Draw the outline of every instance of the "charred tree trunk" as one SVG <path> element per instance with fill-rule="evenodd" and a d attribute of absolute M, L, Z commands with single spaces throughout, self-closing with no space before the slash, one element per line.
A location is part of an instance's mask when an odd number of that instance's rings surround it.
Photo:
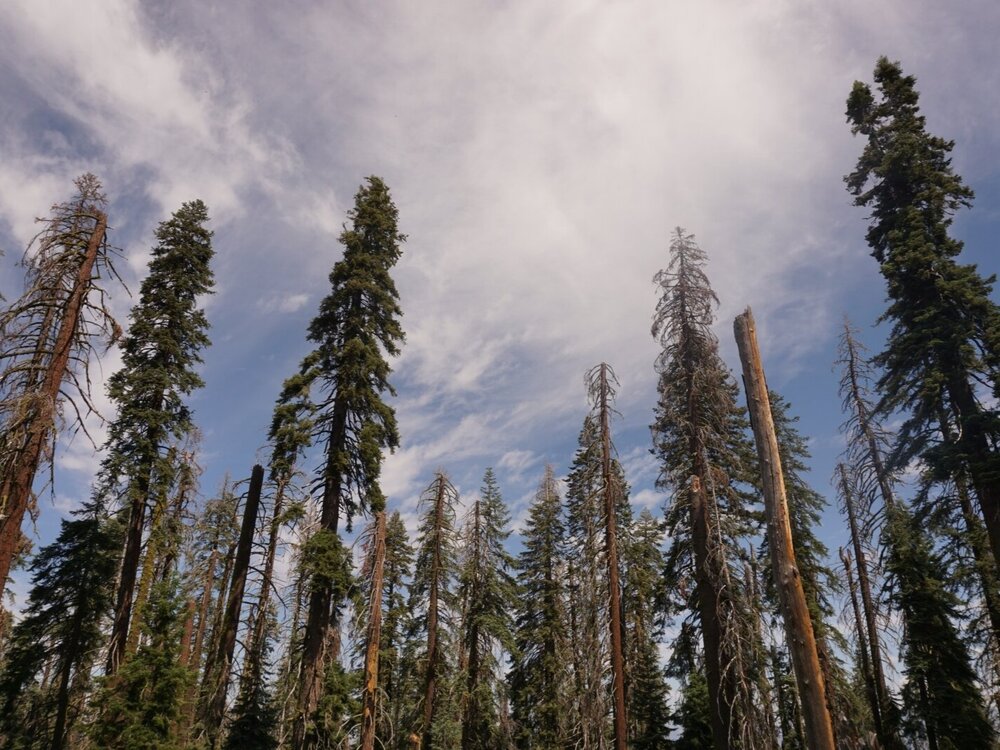
<path fill-rule="evenodd" d="M 611 665 L 614 703 L 614 740 L 616 750 L 625 750 L 627 746 L 627 723 L 625 695 L 624 641 L 618 551 L 617 544 L 616 508 L 618 488 L 612 470 L 608 368 L 603 362 L 600 366 L 599 385 L 600 433 L 602 456 L 602 478 L 606 525 L 606 550 L 609 580 L 609 614 L 611 653 Z"/>
<path fill-rule="evenodd" d="M 225 705 L 238 628 L 243 601 L 262 489 L 264 469 L 259 465 L 254 465 L 249 487 L 225 610 L 223 630 L 219 639 L 216 662 L 217 673 L 206 719 L 206 729 L 209 735 L 211 748 L 216 746 L 225 711 Z"/>
<path fill-rule="evenodd" d="M 126 536 L 117 590 L 108 657 L 105 671 L 108 677 L 116 673 L 126 655 L 136 582 L 141 555 L 143 533 L 145 528 L 145 516 L 149 492 L 152 482 L 152 466 L 146 466 L 134 486 L 129 487 L 130 504 Z M 151 445 L 158 445 L 156 428 L 150 427 L 147 437 Z"/>
<path fill-rule="evenodd" d="M 381 511 L 376 516 L 370 599 L 365 663 L 364 684 L 362 700 L 361 750 L 375 750 L 378 703 L 377 699 L 379 659 L 381 640 L 382 601 L 383 576 L 386 550 L 386 521 L 385 512 Z"/>
<path fill-rule="evenodd" d="M 248 650 L 257 663 L 262 663 L 264 654 L 264 645 L 271 590 L 273 586 L 274 568 L 281 527 L 284 498 L 286 486 L 285 482 L 279 482 L 276 490 L 269 529 L 268 543 L 266 550 L 259 595 Z"/>
<path fill-rule="evenodd" d="M 14 464 L 0 483 L 0 594 L 5 587 L 12 563 L 20 545 L 21 527 L 25 513 L 31 502 L 32 485 L 41 460 L 43 447 L 51 437 L 52 422 L 48 415 L 54 414 L 77 334 L 86 297 L 91 287 L 93 270 L 107 230 L 107 215 L 95 210 L 96 225 L 93 230 L 59 323 L 59 327 L 41 385 L 38 399 L 33 407 L 35 414 L 27 428 L 23 446 Z"/>
<path fill-rule="evenodd" d="M 327 585 L 311 587 L 303 646 L 297 715 L 293 730 L 293 746 L 298 750 L 307 750 L 315 744 L 312 737 L 306 731 L 310 718 L 315 712 L 321 697 L 325 663 L 330 659 L 324 651 L 329 629 L 338 625 L 333 620 L 335 610 L 332 589 Z M 336 398 L 333 409 L 324 480 L 324 490 L 320 522 L 321 529 L 338 533 L 343 478 L 336 466 L 338 456 L 343 450 L 347 434 L 347 406 L 343 399 Z"/>
<path fill-rule="evenodd" d="M 811 620 L 796 562 L 791 532 L 780 456 L 771 413 L 768 393 L 758 347 L 752 313 L 748 307 L 746 312 L 736 318 L 734 327 L 743 368 L 745 386 L 762 476 L 769 545 L 780 606 L 784 620 L 806 726 L 806 741 L 810 750 L 835 750 L 832 722 L 827 702 L 825 681 L 820 663 Z"/>

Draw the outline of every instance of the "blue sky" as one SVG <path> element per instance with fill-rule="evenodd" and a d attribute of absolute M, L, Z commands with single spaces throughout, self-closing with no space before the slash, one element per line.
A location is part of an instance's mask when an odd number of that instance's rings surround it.
<path fill-rule="evenodd" d="M 12 299 L 20 290 L 16 261 L 34 231 L 33 219 L 70 194 L 72 177 L 89 170 L 101 177 L 110 199 L 111 240 L 125 250 L 124 276 L 137 291 L 155 226 L 186 200 L 201 198 L 208 204 L 215 233 L 217 292 L 207 303 L 214 344 L 205 356 L 205 387 L 192 401 L 204 438 L 203 495 L 214 492 L 226 471 L 242 478 L 259 456 L 277 389 L 307 350 L 304 331 L 327 287 L 326 275 L 341 253 L 336 238 L 363 176 L 377 173 L 390 184 L 408 240 L 397 272 L 408 342 L 394 369 L 403 446 L 384 465 L 384 486 L 392 505 L 410 513 L 436 468 L 446 468 L 462 491 L 475 492 L 485 467 L 493 465 L 516 517 L 522 517 L 546 462 L 565 472 L 586 407 L 582 375 L 602 359 L 614 365 L 621 383 L 616 441 L 638 502 L 660 509 L 648 431 L 654 400 L 656 347 L 648 332 L 656 294 L 650 278 L 665 263 L 669 234 L 677 224 L 694 233 L 711 258 L 708 272 L 722 302 L 717 329 L 727 363 L 738 370 L 730 323 L 748 303 L 755 310 L 770 384 L 789 398 L 814 449 L 814 484 L 826 492 L 839 448 L 834 346 L 841 317 L 847 311 L 876 350 L 884 332 L 871 328 L 883 306 L 883 286 L 864 243 L 865 213 L 852 207 L 842 182 L 862 147 L 845 125 L 844 102 L 854 79 L 869 80 L 877 56 L 887 54 L 916 76 L 931 131 L 958 141 L 953 163 L 979 197 L 955 225 L 969 256 L 990 273 L 998 269 L 993 243 L 1000 227 L 1000 50 L 1000 8 L 994 2 L 806 1 L 460 3 L 424 2 L 271 3 L 9 0 L 0 9 L 0 292 Z M 80 437 L 59 451 L 55 505 L 43 498 L 37 536 L 46 540 L 60 515 L 84 498 L 99 458 Z M 822 533 L 833 546 L 842 542 L 841 523 L 832 513 Z M 124 321 L 131 300 L 116 293 L 113 305 Z M 105 376 L 117 365 L 113 353 L 104 361 Z"/>

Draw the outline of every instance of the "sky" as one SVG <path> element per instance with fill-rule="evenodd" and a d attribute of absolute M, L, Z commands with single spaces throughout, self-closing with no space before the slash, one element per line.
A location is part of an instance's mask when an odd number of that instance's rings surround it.
<path fill-rule="evenodd" d="M 73 177 L 90 170 L 100 177 L 110 200 L 110 241 L 124 250 L 119 269 L 134 294 L 144 273 L 155 227 L 188 199 L 205 200 L 214 232 L 216 291 L 204 304 L 213 329 L 201 372 L 207 385 L 190 400 L 202 437 L 203 497 L 265 458 L 264 441 L 278 387 L 310 348 L 304 336 L 342 250 L 336 239 L 364 177 L 379 174 L 390 187 L 407 241 L 396 271 L 407 341 L 393 368 L 402 446 L 383 465 L 383 486 L 391 505 L 412 519 L 417 500 L 437 469 L 445 469 L 467 498 L 477 491 L 485 467 L 493 465 L 516 522 L 521 522 L 547 462 L 565 474 L 587 406 L 583 374 L 602 360 L 612 365 L 621 383 L 614 437 L 637 505 L 660 513 L 666 496 L 654 487 L 658 468 L 649 452 L 657 347 L 649 331 L 657 293 L 650 279 L 666 262 L 670 234 L 678 225 L 693 233 L 710 258 L 707 272 L 721 301 L 716 329 L 727 364 L 739 371 L 731 320 L 749 304 L 755 313 L 769 384 L 789 399 L 814 452 L 812 483 L 825 494 L 842 444 L 834 362 L 838 328 L 846 312 L 875 351 L 886 335 L 875 323 L 885 304 L 882 280 L 864 242 L 866 211 L 853 207 L 842 182 L 863 147 L 845 123 L 845 100 L 854 80 L 869 80 L 877 57 L 885 54 L 916 76 L 930 132 L 955 140 L 954 168 L 978 194 L 975 208 L 958 216 L 954 229 L 967 242 L 966 257 L 992 274 L 998 266 L 993 239 L 1000 229 L 1000 6 L 989 0 L 904 0 L 594 1 L 249 3 L 232 0 L 5 0 L 0 12 L 0 293 L 15 299 L 23 283 L 17 263 L 48 207 L 71 196 Z M 50 540 L 60 518 L 86 498 L 100 455 L 79 435 L 58 448 L 55 488 L 43 496 L 35 540 Z M 832 508 L 820 534 L 833 548 L 844 542 L 844 528 Z M 118 287 L 111 302 L 123 323 L 134 300 Z M 100 364 L 103 379 L 120 363 L 112 350 Z M 97 383 L 98 401 L 106 417 L 114 412 Z M 23 572 L 12 590 L 23 603 Z"/>

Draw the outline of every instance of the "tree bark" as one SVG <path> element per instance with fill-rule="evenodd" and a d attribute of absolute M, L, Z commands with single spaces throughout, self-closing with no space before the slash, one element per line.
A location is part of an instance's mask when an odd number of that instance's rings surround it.
<path fill-rule="evenodd" d="M 752 312 L 749 308 L 735 320 L 734 329 L 743 367 L 744 381 L 762 476 L 769 545 L 781 611 L 783 616 L 806 726 L 806 742 L 810 750 L 835 750 L 833 728 L 826 695 L 826 687 L 803 587 L 796 563 L 780 456 L 771 413 L 769 398 L 759 351 Z"/>
<path fill-rule="evenodd" d="M 0 596 L 5 587 L 12 563 L 20 545 L 22 521 L 31 500 L 32 485 L 41 459 L 42 449 L 53 431 L 52 420 L 46 415 L 54 414 L 78 330 L 85 300 L 91 288 L 92 272 L 107 229 L 107 215 L 95 210 L 96 224 L 90 238 L 61 318 L 52 353 L 41 384 L 38 401 L 34 406 L 35 416 L 28 428 L 24 447 L 19 458 L 8 474 L 0 483 Z"/>
<path fill-rule="evenodd" d="M 386 523 L 385 510 L 376 515 L 372 572 L 372 580 L 370 596 L 362 706 L 361 750 L 374 750 L 375 746 L 378 702 L 377 703 L 379 659 L 381 640 L 382 600 L 383 577 L 386 549 Z"/>
<path fill-rule="evenodd" d="M 325 647 L 328 631 L 339 623 L 333 622 L 334 610 L 333 593 L 329 586 L 314 587 L 310 594 L 306 620 L 299 688 L 299 698 L 296 718 L 293 728 L 293 747 L 297 750 L 309 750 L 315 743 L 306 730 L 311 717 L 316 710 L 321 696 L 325 662 L 327 658 Z M 320 523 L 322 529 L 338 533 L 343 478 L 335 466 L 337 454 L 342 451 L 346 440 L 347 418 L 347 407 L 343 398 L 337 397 L 334 401 L 324 479 L 324 489 Z"/>
<path fill-rule="evenodd" d="M 233 569 L 233 573 L 227 600 L 222 634 L 218 641 L 217 666 L 218 671 L 207 717 L 206 726 L 212 749 L 216 746 L 225 712 L 225 704 L 240 617 L 252 550 L 252 546 L 262 489 L 264 469 L 259 465 L 253 466 Z"/>

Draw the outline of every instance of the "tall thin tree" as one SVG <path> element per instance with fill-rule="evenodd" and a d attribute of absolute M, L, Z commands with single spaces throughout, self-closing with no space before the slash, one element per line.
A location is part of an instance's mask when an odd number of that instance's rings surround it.
<path fill-rule="evenodd" d="M 172 482 L 177 468 L 169 452 L 169 439 L 180 439 L 193 428 L 191 412 L 184 399 L 204 383 L 196 368 L 209 341 L 206 332 L 209 325 L 203 310 L 198 307 L 198 298 L 213 291 L 213 275 L 209 265 L 213 255 L 207 208 L 199 199 L 184 204 L 157 228 L 148 274 L 141 284 L 139 301 L 130 314 L 131 325 L 122 345 L 123 368 L 110 377 L 107 390 L 119 413 L 110 426 L 98 487 L 105 497 L 122 501 L 127 521 L 106 670 L 111 675 L 119 668 L 126 650 L 143 541 L 147 527 L 146 516 L 148 507 Z"/>
<path fill-rule="evenodd" d="M 386 357 L 398 354 L 404 335 L 398 319 L 401 315 L 396 288 L 390 272 L 400 256 L 404 237 L 397 229 L 398 212 L 382 179 L 371 175 L 359 189 L 340 240 L 345 252 L 330 273 L 331 288 L 309 328 L 309 338 L 317 347 L 302 363 L 301 376 L 321 394 L 316 403 L 314 435 L 323 442 L 324 458 L 316 481 L 321 493 L 320 528 L 313 549 L 328 549 L 334 542 L 319 537 L 337 537 L 342 516 L 349 529 L 355 512 L 380 512 L 386 505 L 379 484 L 383 448 L 393 449 L 398 443 L 395 414 L 383 400 L 383 394 L 393 392 L 388 380 L 390 368 Z M 302 665 L 293 745 L 305 748 L 314 745 L 305 729 L 322 696 L 329 630 L 336 627 L 337 593 L 327 577 L 321 576 L 311 582 L 302 653 Z"/>

